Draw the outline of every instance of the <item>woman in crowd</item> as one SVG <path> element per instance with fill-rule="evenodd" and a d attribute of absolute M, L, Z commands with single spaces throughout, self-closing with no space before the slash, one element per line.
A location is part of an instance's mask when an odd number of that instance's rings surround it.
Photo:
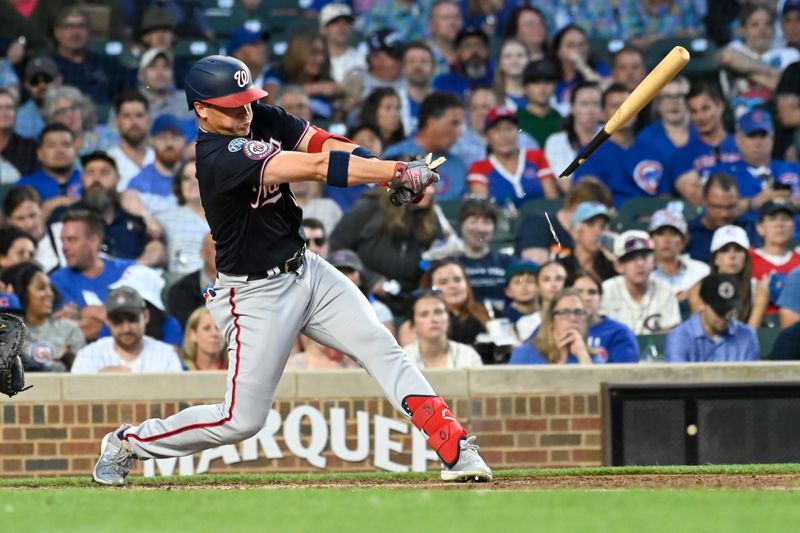
<path fill-rule="evenodd" d="M 98 150 L 105 151 L 119 143 L 119 136 L 113 129 L 103 125 L 97 125 L 97 115 L 92 101 L 77 88 L 65 85 L 48 89 L 44 96 L 43 113 L 46 124 L 60 123 L 68 127 L 75 136 L 75 146 L 79 156 L 85 155 Z"/>
<path fill-rule="evenodd" d="M 550 135 L 545 143 L 544 152 L 546 157 L 552 168 L 559 169 L 567 168 L 580 150 L 591 141 L 601 126 L 601 105 L 602 97 L 600 86 L 594 82 L 586 82 L 576 85 L 569 95 L 570 107 L 570 113 L 565 120 L 563 131 Z M 565 193 L 571 188 L 571 178 L 563 178 L 556 181 L 558 187 Z"/>
<path fill-rule="evenodd" d="M 401 119 L 401 106 L 400 97 L 392 87 L 383 87 L 373 90 L 366 98 L 362 106 L 359 118 L 359 124 L 371 124 L 377 127 L 383 146 L 389 146 L 398 143 L 406 138 Z M 378 154 L 381 152 L 372 152 Z"/>
<path fill-rule="evenodd" d="M 300 30 L 292 36 L 284 55 L 280 70 L 283 84 L 293 84 L 301 86 L 309 98 L 314 120 L 334 120 L 337 109 L 337 100 L 342 96 L 343 92 L 341 88 L 331 77 L 330 62 L 324 39 L 314 30 Z"/>
<path fill-rule="evenodd" d="M 538 309 L 544 310 L 555 295 L 566 287 L 567 277 L 567 271 L 560 261 L 552 260 L 543 264 L 539 269 L 536 275 L 536 279 L 539 295 L 539 302 Z M 516 325 L 517 330 L 521 332 L 532 332 L 538 328 L 543 320 L 542 311 L 537 311 L 533 313 L 522 317 L 517 320 Z"/>
<path fill-rule="evenodd" d="M 637 340 L 632 330 L 628 326 L 598 314 L 602 297 L 602 282 L 595 274 L 585 271 L 577 271 L 572 288 L 580 295 L 587 313 L 588 339 L 588 346 L 603 361 L 611 363 L 639 363 L 639 348 Z"/>
<path fill-rule="evenodd" d="M 555 294 L 545 309 L 542 323 L 536 335 L 513 351 L 508 364 L 582 364 L 603 363 L 602 359 L 593 354 L 588 345 L 587 330 L 587 312 L 579 293 L 573 289 L 565 289 Z"/>
<path fill-rule="evenodd" d="M 770 299 L 770 275 L 757 282 L 752 277 L 752 266 L 749 252 L 750 242 L 745 230 L 737 226 L 722 226 L 716 230 L 712 238 L 711 249 L 712 254 L 710 265 L 712 274 L 726 274 L 734 276 L 737 280 L 738 292 L 742 300 L 742 306 L 738 309 L 736 318 L 754 328 L 761 327 Z M 692 314 L 698 312 L 703 304 L 700 295 L 700 281 L 690 290 L 689 301 Z"/>
<path fill-rule="evenodd" d="M 453 341 L 448 338 L 449 316 L 446 303 L 440 291 L 425 291 L 415 301 L 413 305 L 410 320 L 410 325 L 417 339 L 403 347 L 409 358 L 418 368 L 465 368 L 478 367 L 483 365 L 482 359 L 472 346 Z"/>
<path fill-rule="evenodd" d="M 185 367 L 190 370 L 226 370 L 228 364 L 227 351 L 224 341 L 209 312 L 205 307 L 198 307 L 190 316 L 187 322 L 181 352 L 182 361 Z"/>
<path fill-rule="evenodd" d="M 38 192 L 30 186 L 14 187 L 8 192 L 3 200 L 2 209 L 6 223 L 23 231 L 32 236 L 36 242 L 35 252 L 33 259 L 41 265 L 46 273 L 58 267 L 62 262 L 60 258 L 62 253 L 59 236 L 52 233 L 45 223 L 40 198 Z"/>
<path fill-rule="evenodd" d="M 36 246 L 36 240 L 28 233 L 14 226 L 0 229 L 0 268 L 7 268 L 20 263 L 32 260 L 35 254 Z"/>
<path fill-rule="evenodd" d="M 553 38 L 551 58 L 557 67 L 559 74 L 559 80 L 556 86 L 556 91 L 555 95 L 557 103 L 556 107 L 563 115 L 567 114 L 568 105 L 571 101 L 571 93 L 581 82 L 593 82 L 603 85 L 606 81 L 611 72 L 607 65 L 593 61 L 590 57 L 588 39 L 584 30 L 577 25 L 569 24 L 561 29 Z"/>
<path fill-rule="evenodd" d="M 515 110 L 521 108 L 525 108 L 527 104 L 523 85 L 522 74 L 529 60 L 528 48 L 521 41 L 515 38 L 508 38 L 500 46 L 498 54 L 498 61 L 494 79 L 493 88 L 500 102 L 505 106 Z"/>
<path fill-rule="evenodd" d="M 47 276 L 36 262 L 23 262 L 5 270 L 0 278 L 18 297 L 24 310 L 24 320 L 27 327 L 26 336 L 23 347 L 23 359 L 26 370 L 66 372 L 70 370 L 75 354 L 86 344 L 84 336 L 79 327 L 74 321 L 53 316 L 54 303 L 57 296 Z"/>
<path fill-rule="evenodd" d="M 526 46 L 528 54 L 529 60 L 536 60 L 545 58 L 547 54 L 547 40 L 548 32 L 545 19 L 541 11 L 535 7 L 528 5 L 524 5 L 515 9 L 510 16 L 504 28 L 503 36 L 505 39 L 512 38 L 516 38 Z"/>
<path fill-rule="evenodd" d="M 553 174 L 544 153 L 538 149 L 521 150 L 517 143 L 519 128 L 517 115 L 506 107 L 494 107 L 486 116 L 485 131 L 489 146 L 489 155 L 486 159 L 473 163 L 469 170 L 468 177 L 469 192 L 482 197 L 490 197 L 499 205 L 504 206 L 511 202 L 518 207 L 528 200 L 542 197 L 551 198 L 558 198 L 558 191 Z"/>

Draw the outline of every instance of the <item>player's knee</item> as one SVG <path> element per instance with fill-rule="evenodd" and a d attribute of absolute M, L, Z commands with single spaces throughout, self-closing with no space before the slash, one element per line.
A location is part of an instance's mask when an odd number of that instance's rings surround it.
<path fill-rule="evenodd" d="M 232 442 L 240 442 L 249 438 L 255 435 L 264 427 L 266 420 L 266 416 L 260 417 L 261 416 L 245 419 L 235 418 L 229 423 L 228 432 L 229 440 Z"/>

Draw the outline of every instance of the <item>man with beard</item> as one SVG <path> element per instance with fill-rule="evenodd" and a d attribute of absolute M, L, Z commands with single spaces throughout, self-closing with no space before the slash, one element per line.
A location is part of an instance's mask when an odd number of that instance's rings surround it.
<path fill-rule="evenodd" d="M 163 265 L 165 258 L 165 246 L 160 240 L 163 228 L 151 217 L 146 219 L 128 212 L 120 205 L 117 188 L 120 178 L 115 162 L 109 155 L 101 151 L 95 151 L 81 158 L 83 168 L 82 183 L 83 188 L 80 200 L 71 206 L 70 209 L 87 209 L 100 215 L 105 225 L 105 232 L 101 250 L 105 254 L 122 259 L 134 259 L 137 263 L 149 266 Z M 54 232 L 60 232 L 60 218 L 66 208 L 55 210 L 50 219 L 51 226 Z"/>
<path fill-rule="evenodd" d="M 433 83 L 434 90 L 454 92 L 465 99 L 470 89 L 482 86 L 491 86 L 493 81 L 493 69 L 490 59 L 489 37 L 479 27 L 467 26 L 460 30 L 455 40 L 456 48 L 456 62 L 451 68 L 449 73 L 437 76 Z"/>
<path fill-rule="evenodd" d="M 14 129 L 18 135 L 34 139 L 38 137 L 45 126 L 45 122 L 42 116 L 45 91 L 51 87 L 61 86 L 63 79 L 56 64 L 49 57 L 38 57 L 30 60 L 25 68 L 23 80 L 25 89 L 30 94 L 30 99 L 18 109 Z"/>
<path fill-rule="evenodd" d="M 117 95 L 114 102 L 115 120 L 116 127 L 120 134 L 120 142 L 106 152 L 115 162 L 121 178 L 117 190 L 122 191 L 126 189 L 130 180 L 141 172 L 144 167 L 153 163 L 155 159 L 155 152 L 148 142 L 147 133 L 150 124 L 149 101 L 137 90 L 130 89 Z"/>
<path fill-rule="evenodd" d="M 181 123 L 174 115 L 165 114 L 157 118 L 153 123 L 150 133 L 150 142 L 155 152 L 155 159 L 153 163 L 143 168 L 141 172 L 130 181 L 128 189 L 122 194 L 122 202 L 128 211 L 143 217 L 157 212 L 166 210 L 176 205 L 176 199 L 172 191 L 172 184 L 174 176 L 180 166 L 182 153 L 186 145 L 186 140 Z"/>
<path fill-rule="evenodd" d="M 432 90 L 431 84 L 434 66 L 434 58 L 432 50 L 423 42 L 413 42 L 406 47 L 402 57 L 402 75 L 405 82 L 400 92 L 401 102 L 401 118 L 405 132 L 411 132 L 416 131 L 418 126 L 419 110 L 422 102 Z"/>

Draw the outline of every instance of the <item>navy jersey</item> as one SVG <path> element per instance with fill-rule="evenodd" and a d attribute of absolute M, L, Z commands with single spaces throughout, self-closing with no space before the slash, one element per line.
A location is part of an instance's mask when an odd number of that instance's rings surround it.
<path fill-rule="evenodd" d="M 215 134 L 200 130 L 196 144 L 197 174 L 202 202 L 212 235 L 216 243 L 216 265 L 218 271 L 229 274 L 250 274 L 265 271 L 282 264 L 305 244 L 300 231 L 302 211 L 296 203 L 288 184 L 284 183 L 264 187 L 261 183 L 263 168 L 282 150 L 295 150 L 310 124 L 278 107 L 254 103 L 250 137 L 234 137 Z"/>

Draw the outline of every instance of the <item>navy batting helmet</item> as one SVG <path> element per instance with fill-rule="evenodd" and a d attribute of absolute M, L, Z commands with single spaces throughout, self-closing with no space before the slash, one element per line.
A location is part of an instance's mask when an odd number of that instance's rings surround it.
<path fill-rule="evenodd" d="M 253 85 L 251 74 L 247 66 L 240 60 L 230 57 L 219 55 L 212 55 L 197 61 L 189 70 L 185 79 L 185 91 L 189 110 L 193 109 L 194 102 L 198 101 L 226 108 L 233 108 L 242 106 L 267 96 L 267 92 Z"/>

